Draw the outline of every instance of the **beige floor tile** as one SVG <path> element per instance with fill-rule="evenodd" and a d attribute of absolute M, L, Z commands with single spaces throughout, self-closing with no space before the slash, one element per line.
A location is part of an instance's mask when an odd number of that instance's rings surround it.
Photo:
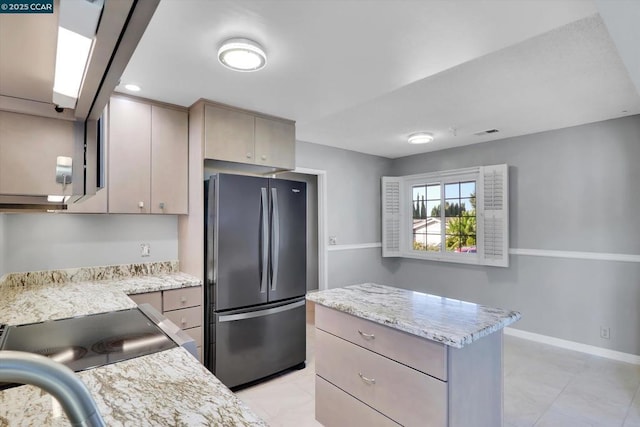
<path fill-rule="evenodd" d="M 274 427 L 317 427 L 323 425 L 315 420 L 315 406 L 314 401 L 294 408 L 291 408 L 285 412 L 271 419 L 269 423 Z"/>
<path fill-rule="evenodd" d="M 541 418 L 535 425 L 535 427 L 593 427 L 593 424 L 574 418 L 553 410 L 550 410 L 544 414 Z"/>
<path fill-rule="evenodd" d="M 307 407 L 314 404 L 314 396 L 308 392 L 305 388 L 291 381 L 291 378 L 284 380 L 278 378 L 245 391 L 249 401 L 258 402 L 259 406 L 265 411 L 271 421 L 286 414 L 290 411 L 300 407 Z"/>
<path fill-rule="evenodd" d="M 563 414 L 592 424 L 595 426 L 619 427 L 623 425 L 628 409 L 628 405 L 622 405 L 606 398 L 607 395 L 605 390 L 600 396 L 595 396 L 589 392 L 585 393 L 576 390 L 569 392 L 565 391 L 558 397 L 551 407 L 551 410 L 559 412 Z"/>

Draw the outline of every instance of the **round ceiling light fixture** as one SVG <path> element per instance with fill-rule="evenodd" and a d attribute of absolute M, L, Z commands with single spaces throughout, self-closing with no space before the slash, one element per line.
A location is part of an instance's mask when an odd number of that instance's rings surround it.
<path fill-rule="evenodd" d="M 266 64 L 266 55 L 264 49 L 257 43 L 251 40 L 244 38 L 234 38 L 224 41 L 218 51 L 218 58 L 222 65 L 235 71 L 247 72 L 256 71 L 263 68 Z"/>
<path fill-rule="evenodd" d="M 433 134 L 426 132 L 418 132 L 410 135 L 409 134 L 408 141 L 411 144 L 423 144 L 431 142 L 434 140 Z"/>
<path fill-rule="evenodd" d="M 126 90 L 134 92 L 138 92 L 141 90 L 140 86 L 139 86 L 135 84 L 125 84 L 124 86 Z"/>

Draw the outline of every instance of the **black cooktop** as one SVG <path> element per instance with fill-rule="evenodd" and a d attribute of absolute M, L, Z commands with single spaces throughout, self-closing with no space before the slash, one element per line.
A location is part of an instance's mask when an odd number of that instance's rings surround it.
<path fill-rule="evenodd" d="M 0 350 L 10 350 L 30 352 L 44 355 L 67 366 L 77 372 L 169 349 L 178 346 L 167 335 L 138 308 L 29 324 L 5 327 L 0 333 Z M 0 389 L 7 388 L 8 384 L 0 384 Z"/>

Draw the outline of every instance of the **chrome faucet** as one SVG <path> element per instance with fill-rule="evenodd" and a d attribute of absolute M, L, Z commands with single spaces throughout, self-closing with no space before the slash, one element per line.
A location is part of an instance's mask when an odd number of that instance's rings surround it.
<path fill-rule="evenodd" d="M 11 351 L 0 351 L 0 382 L 5 382 L 34 385 L 46 391 L 56 398 L 62 407 L 73 426 L 92 427 L 102 427 L 106 426 L 100 414 L 94 401 L 84 383 L 67 367 L 44 356 L 27 352 Z"/>

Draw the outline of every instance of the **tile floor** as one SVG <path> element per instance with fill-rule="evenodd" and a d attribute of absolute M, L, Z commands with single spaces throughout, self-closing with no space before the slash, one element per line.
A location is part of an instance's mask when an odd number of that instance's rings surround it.
<path fill-rule="evenodd" d="M 512 337 L 505 335 L 505 351 L 504 383 L 505 387 L 504 410 L 505 427 L 537 426 L 552 427 L 589 427 L 593 426 L 640 427 L 640 366 L 605 359 Z M 322 426 L 314 420 L 314 376 L 315 366 L 314 345 L 315 337 L 313 324 L 307 324 L 307 368 L 288 373 L 271 380 L 237 392 L 238 396 L 270 425 L 276 427 L 290 426 L 295 427 Z"/>

